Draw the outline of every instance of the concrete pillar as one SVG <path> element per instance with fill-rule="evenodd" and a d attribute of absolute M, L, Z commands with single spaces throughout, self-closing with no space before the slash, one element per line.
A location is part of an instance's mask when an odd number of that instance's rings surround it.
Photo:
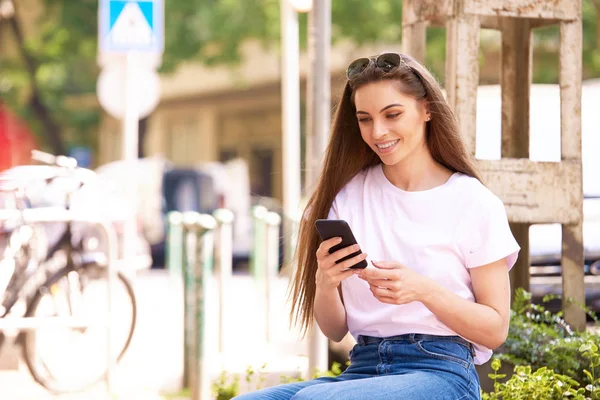
<path fill-rule="evenodd" d="M 411 56 L 421 63 L 424 63 L 426 54 L 426 33 L 427 21 L 417 19 L 415 16 L 415 5 L 414 0 L 404 0 L 403 7 L 402 41 L 402 52 Z"/>
<path fill-rule="evenodd" d="M 448 101 L 455 114 L 459 124 L 459 128 L 469 152 L 475 154 L 477 89 L 479 78 L 479 68 L 478 61 L 479 49 L 480 27 L 478 18 L 473 15 L 458 15 L 449 19 L 446 23 L 446 52 L 445 83 Z"/>
<path fill-rule="evenodd" d="M 582 26 L 581 19 L 571 21 L 564 21 L 560 23 L 560 73 L 559 78 L 561 101 L 561 155 L 562 163 L 573 163 L 577 169 L 576 183 L 578 195 L 583 198 L 581 154 L 581 97 L 582 75 Z M 580 304 L 585 304 L 584 263 L 582 223 L 583 213 L 581 200 L 576 208 L 580 218 L 574 223 L 562 225 L 562 252 L 561 263 L 562 267 L 563 303 L 566 322 L 576 329 L 585 329 L 585 315 L 576 304 L 564 301 L 570 297 Z"/>
<path fill-rule="evenodd" d="M 529 111 L 530 89 L 532 78 L 532 53 L 530 24 L 528 20 L 515 18 L 505 18 L 501 20 L 502 38 L 502 56 L 501 79 L 502 105 L 502 146 L 501 153 L 503 158 L 529 158 Z M 521 248 L 518 260 L 511 272 L 511 285 L 513 289 L 520 287 L 530 291 L 530 285 L 529 228 L 530 224 L 525 223 L 511 222 L 510 227 Z"/>
<path fill-rule="evenodd" d="M 582 30 L 581 24 L 582 0 L 542 0 L 534 2 L 521 0 L 405 0 L 403 7 L 403 19 L 404 49 L 418 58 L 424 56 L 423 39 L 423 23 L 446 24 L 447 34 L 445 84 L 448 102 L 453 109 L 469 152 L 475 153 L 479 39 L 480 26 L 502 30 L 502 160 L 478 160 L 478 165 L 487 186 L 504 201 L 513 232 L 522 247 L 518 263 L 512 270 L 511 279 L 513 286 L 529 287 L 529 254 L 528 231 L 531 223 L 559 223 L 563 225 L 562 265 L 563 273 L 563 296 L 582 304 L 585 300 L 583 272 L 582 219 L 581 110 Z M 529 94 L 531 79 L 532 57 L 530 33 L 532 28 L 551 24 L 560 24 L 560 67 L 562 163 L 529 161 Z M 563 306 L 567 322 L 580 330 L 585 327 L 585 314 L 576 304 L 565 302 Z"/>

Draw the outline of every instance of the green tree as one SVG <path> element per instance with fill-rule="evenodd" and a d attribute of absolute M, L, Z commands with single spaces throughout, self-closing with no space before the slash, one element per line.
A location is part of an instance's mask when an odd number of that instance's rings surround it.
<path fill-rule="evenodd" d="M 9 32 L 18 50 L 15 56 L 4 55 L 0 80 L 0 95 L 3 101 L 25 118 L 55 153 L 64 153 L 66 149 L 65 136 L 70 143 L 94 145 L 95 135 L 89 135 L 97 127 L 100 117 L 99 110 L 70 106 L 67 100 L 74 95 L 93 93 L 99 71 L 97 65 L 97 20 L 98 0 L 37 0 L 45 9 L 36 22 L 36 30 L 23 32 L 24 7 L 32 7 L 32 0 L 13 0 L 15 12 L 11 18 L 0 21 L 0 32 Z M 207 65 L 234 64 L 241 61 L 241 44 L 248 39 L 255 39 L 268 46 L 276 45 L 279 37 L 279 0 L 187 0 L 183 1 L 165 1 L 165 50 L 161 70 L 163 74 L 173 72 L 182 61 L 202 62 Z M 332 0 L 332 40 L 349 39 L 361 44 L 375 41 L 400 42 L 401 36 L 402 0 Z M 599 0 L 584 0 L 584 61 L 586 76 L 597 76 L 600 72 L 600 44 L 597 33 Z M 445 29 L 433 28 L 428 31 L 428 64 L 442 80 L 445 49 Z M 555 57 L 551 60 L 536 63 L 536 70 L 555 71 L 544 80 L 555 80 L 558 64 Z M 557 42 L 558 32 L 555 27 L 538 33 L 545 42 Z M 306 15 L 300 15 L 301 43 L 306 44 Z"/>
<path fill-rule="evenodd" d="M 12 17 L 1 22 L 11 34 L 18 50 L 16 57 L 5 58 L 2 62 L 2 81 L 0 95 L 5 102 L 28 120 L 35 131 L 43 137 L 54 152 L 65 153 L 64 131 L 68 129 L 73 141 L 93 144 L 93 139 L 89 133 L 99 122 L 99 111 L 68 107 L 68 96 L 93 92 L 99 71 L 97 65 L 97 18 L 98 0 L 39 0 L 45 9 L 36 23 L 36 31 L 24 32 L 22 20 L 25 8 L 32 5 L 13 0 L 15 11 Z M 245 39 L 257 39 L 266 45 L 277 43 L 279 35 L 279 0 L 240 1 L 236 0 L 165 1 L 165 50 L 161 72 L 170 73 L 183 61 L 197 61 L 208 65 L 237 63 L 241 61 L 240 46 Z M 383 39 L 400 40 L 401 0 L 380 0 L 368 2 L 360 0 L 334 1 L 333 9 L 335 26 L 334 38 L 346 37 L 362 42 Z M 301 36 L 306 39 L 306 16 L 301 16 Z"/>

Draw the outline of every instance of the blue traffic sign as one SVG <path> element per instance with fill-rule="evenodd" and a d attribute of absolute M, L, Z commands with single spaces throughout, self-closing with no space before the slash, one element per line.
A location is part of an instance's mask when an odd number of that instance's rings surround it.
<path fill-rule="evenodd" d="M 162 53 L 164 49 L 164 0 L 100 0 L 99 5 L 99 52 L 125 52 L 132 51 L 141 52 Z"/>

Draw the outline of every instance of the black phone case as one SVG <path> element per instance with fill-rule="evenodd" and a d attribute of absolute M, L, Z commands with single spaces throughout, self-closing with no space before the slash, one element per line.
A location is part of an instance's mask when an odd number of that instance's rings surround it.
<path fill-rule="evenodd" d="M 342 241 L 340 244 L 336 245 L 329 250 L 330 254 L 340 249 L 356 244 L 358 244 L 347 222 L 343 220 L 334 220 L 320 219 L 315 222 L 315 226 L 320 236 L 323 241 L 335 237 L 341 237 Z M 349 268 L 354 269 L 361 269 L 365 268 L 369 265 L 366 260 L 363 260 Z M 358 251 L 347 256 L 337 261 L 336 263 L 340 263 L 362 253 L 359 249 Z"/>

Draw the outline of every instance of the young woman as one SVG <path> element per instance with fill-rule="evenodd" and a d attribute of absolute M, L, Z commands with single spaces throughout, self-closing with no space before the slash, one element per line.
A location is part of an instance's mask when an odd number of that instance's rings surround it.
<path fill-rule="evenodd" d="M 510 231 L 503 203 L 483 185 L 460 136 L 456 121 L 438 83 L 426 69 L 406 54 L 388 53 L 353 61 L 347 69 L 347 80 L 336 115 L 320 181 L 308 204 L 300 229 L 298 249 L 298 267 L 293 284 L 293 314 L 306 330 L 315 318 L 325 336 L 339 342 L 349 331 L 357 342 L 350 354 L 350 365 L 342 375 L 283 385 L 244 395 L 240 399 L 347 399 L 467 400 L 480 398 L 479 380 L 473 364 L 488 362 L 493 350 L 505 341 L 509 324 L 510 292 L 508 272 L 515 262 L 520 249 Z M 335 238 L 321 242 L 314 226 L 316 219 L 342 219 L 348 222 L 363 253 L 339 264 L 335 262 L 356 251 L 358 247 L 341 249 L 329 255 L 329 249 L 340 242 Z M 370 266 L 362 270 L 348 269 L 362 259 L 370 261 Z"/>

